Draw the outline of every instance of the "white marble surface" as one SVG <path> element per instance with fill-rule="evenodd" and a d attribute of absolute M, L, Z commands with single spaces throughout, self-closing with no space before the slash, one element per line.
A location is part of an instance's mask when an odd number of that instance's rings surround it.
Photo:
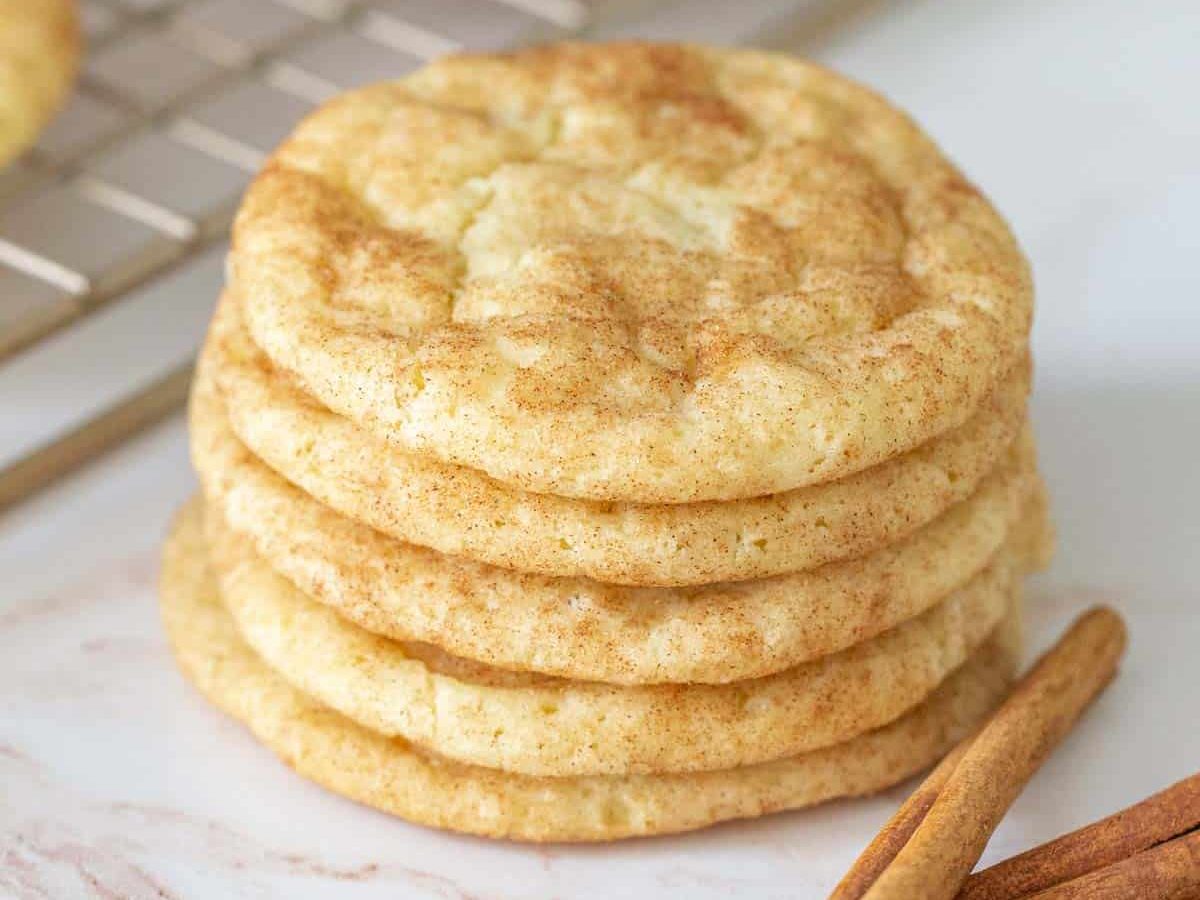
<path fill-rule="evenodd" d="M 1039 286 L 1037 421 L 1061 536 L 1058 562 L 1035 586 L 1031 619 L 1035 644 L 1043 644 L 1079 609 L 1100 599 L 1119 606 L 1131 622 L 1132 644 L 1123 675 L 1020 798 L 987 851 L 993 860 L 1112 811 L 1200 767 L 1199 654 L 1200 440 L 1200 123 L 1193 94 L 1200 81 L 1200 13 L 1193 2 L 937 2 L 889 4 L 817 51 L 825 60 L 886 89 L 916 114 L 1010 215 L 1034 262 Z M 828 890 L 904 792 L 685 836 L 594 848 L 529 848 L 444 835 L 406 825 L 323 793 L 300 780 L 199 700 L 175 672 L 165 649 L 155 607 L 156 550 L 171 510 L 191 491 L 182 422 L 176 418 L 0 521 L 0 898 L 513 898 L 660 896 L 820 897 Z"/>

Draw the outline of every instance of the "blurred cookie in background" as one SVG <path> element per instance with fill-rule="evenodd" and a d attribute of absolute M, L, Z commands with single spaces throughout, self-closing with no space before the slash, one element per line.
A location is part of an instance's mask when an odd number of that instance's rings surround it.
<path fill-rule="evenodd" d="M 28 147 L 65 101 L 76 72 L 81 52 L 81 44 L 75 0 L 0 0 L 0 165 L 6 164 Z"/>

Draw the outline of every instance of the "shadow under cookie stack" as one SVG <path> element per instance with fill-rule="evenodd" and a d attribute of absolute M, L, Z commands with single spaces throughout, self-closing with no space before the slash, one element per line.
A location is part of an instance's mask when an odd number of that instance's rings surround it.
<path fill-rule="evenodd" d="M 191 407 L 193 455 L 203 492 L 178 518 L 166 551 L 162 600 L 169 636 L 187 678 L 303 775 L 359 801 L 426 825 L 520 840 L 598 840 L 680 831 L 880 790 L 928 767 L 1003 697 L 1018 664 L 1021 579 L 1048 555 L 1049 531 L 1026 415 L 1031 289 L 1027 268 L 1003 221 L 910 121 L 867 90 L 800 60 L 755 52 L 658 45 L 563 45 L 503 55 L 449 57 L 403 80 L 337 98 L 303 122 L 250 187 L 236 224 L 227 285 L 199 363 Z"/>

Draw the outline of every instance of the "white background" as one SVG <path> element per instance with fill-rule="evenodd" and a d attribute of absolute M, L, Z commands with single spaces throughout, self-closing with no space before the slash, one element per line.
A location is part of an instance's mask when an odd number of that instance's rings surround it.
<path fill-rule="evenodd" d="M 996 859 L 1106 814 L 1200 768 L 1200 562 L 1200 9 L 1193 0 L 1038 2 L 901 0 L 879 4 L 811 51 L 826 62 L 881 89 L 918 118 L 1010 218 L 1034 265 L 1038 289 L 1036 421 L 1061 540 L 1057 562 L 1030 592 L 1033 642 L 1043 646 L 1079 609 L 1099 600 L 1120 607 L 1130 622 L 1133 644 L 1122 676 L 1024 793 L 991 844 L 987 859 Z M 176 674 L 165 651 L 155 606 L 156 553 L 171 510 L 192 490 L 182 420 L 178 417 L 0 520 L 0 897 L 99 896 L 101 887 L 127 897 L 599 897 L 652 895 L 822 897 L 905 792 L 690 835 L 604 847 L 531 849 L 432 833 L 356 807 L 306 785 L 197 699 Z"/>

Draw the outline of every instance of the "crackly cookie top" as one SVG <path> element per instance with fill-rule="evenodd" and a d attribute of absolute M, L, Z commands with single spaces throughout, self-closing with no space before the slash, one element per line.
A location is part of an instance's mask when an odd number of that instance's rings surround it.
<path fill-rule="evenodd" d="M 0 165 L 6 163 L 32 142 L 41 128 L 62 103 L 75 74 L 80 48 L 74 0 L 0 0 Z"/>
<path fill-rule="evenodd" d="M 1023 354 L 1033 304 L 1026 264 L 1001 218 L 911 121 L 869 91 L 812 64 L 766 53 L 651 44 L 562 44 L 508 54 L 447 57 L 404 80 L 345 95 L 308 118 L 276 153 L 247 195 L 236 226 L 232 271 L 253 340 L 320 402 L 407 451 L 479 469 L 521 489 L 594 499 L 669 502 L 754 496 L 837 478 L 887 459 L 963 422 Z"/>

